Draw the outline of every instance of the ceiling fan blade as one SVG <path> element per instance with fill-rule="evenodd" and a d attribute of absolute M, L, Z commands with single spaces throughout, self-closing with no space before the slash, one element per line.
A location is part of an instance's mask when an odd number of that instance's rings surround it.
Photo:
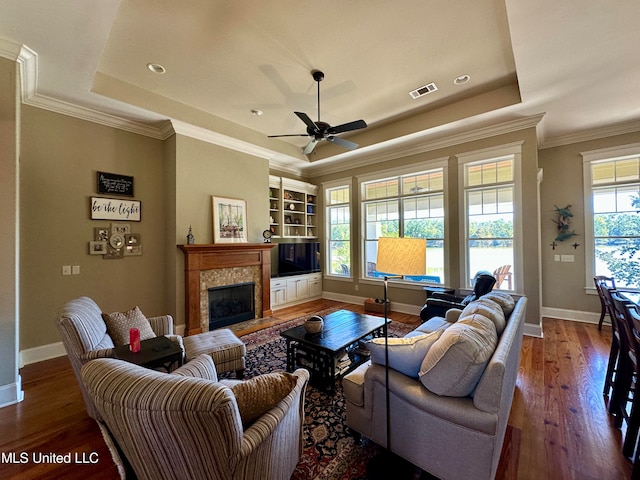
<path fill-rule="evenodd" d="M 328 134 L 335 134 L 366 128 L 367 126 L 366 122 L 362 119 L 333 127 L 330 127 L 327 131 Z"/>
<path fill-rule="evenodd" d="M 300 112 L 294 112 L 311 130 L 319 134 L 320 134 L 320 130 L 316 123 L 311 120 L 306 113 Z"/>
<path fill-rule="evenodd" d="M 297 136 L 303 137 L 307 137 L 310 135 L 306 134 L 285 134 L 281 135 L 269 135 L 268 138 L 288 137 L 299 137 Z"/>
<path fill-rule="evenodd" d="M 312 152 L 319 141 L 320 140 L 314 139 L 311 140 L 304 149 L 303 152 L 304 155 L 307 155 L 311 153 Z"/>
<path fill-rule="evenodd" d="M 359 144 L 344 139 L 339 137 L 331 136 L 329 136 L 325 139 L 328 141 L 336 144 L 348 150 L 352 150 L 356 149 L 359 145 Z"/>

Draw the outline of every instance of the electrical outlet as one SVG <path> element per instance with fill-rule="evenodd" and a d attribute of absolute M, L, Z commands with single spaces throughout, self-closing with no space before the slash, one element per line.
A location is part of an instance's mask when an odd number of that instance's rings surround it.
<path fill-rule="evenodd" d="M 62 266 L 62 275 L 67 276 L 67 275 L 71 275 L 71 266 L 67 265 L 63 265 L 65 266 Z"/>
<path fill-rule="evenodd" d="M 71 267 L 71 271 L 72 275 L 79 275 L 80 273 L 80 267 L 79 265 L 75 265 Z"/>
<path fill-rule="evenodd" d="M 564 262 L 574 262 L 574 255 L 561 255 L 561 261 Z"/>
<path fill-rule="evenodd" d="M 356 284 L 354 286 L 355 291 L 358 291 L 359 290 L 359 286 L 360 285 Z"/>

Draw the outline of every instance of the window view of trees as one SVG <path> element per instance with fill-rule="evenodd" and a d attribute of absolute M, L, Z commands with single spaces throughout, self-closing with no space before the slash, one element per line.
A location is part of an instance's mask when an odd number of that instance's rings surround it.
<path fill-rule="evenodd" d="M 348 277 L 351 275 L 351 248 L 350 235 L 351 231 L 350 216 L 350 186 L 340 186 L 338 187 L 330 188 L 326 190 L 328 227 L 328 265 L 330 274 Z"/>

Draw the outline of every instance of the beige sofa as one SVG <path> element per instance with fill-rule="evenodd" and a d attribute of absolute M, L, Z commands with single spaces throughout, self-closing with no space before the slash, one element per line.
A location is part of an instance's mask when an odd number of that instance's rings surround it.
<path fill-rule="evenodd" d="M 518 373 L 527 298 L 520 298 L 515 305 L 509 296 L 513 310 L 508 317 L 503 316 L 504 330 L 488 327 L 485 321 L 480 322 L 490 334 L 486 343 L 490 344 L 494 335 L 496 346 L 488 354 L 488 360 L 477 372 L 477 376 L 465 374 L 464 380 L 473 382 L 471 393 L 461 396 L 459 391 L 453 395 L 442 394 L 448 388 L 455 393 L 460 383 L 444 387 L 439 380 L 428 384 L 440 394 L 433 393 L 423 383 L 425 377 L 415 378 L 389 368 L 390 406 L 390 442 L 392 451 L 424 470 L 444 480 L 494 479 L 499 461 Z M 367 362 L 342 379 L 346 400 L 347 426 L 383 446 L 386 446 L 385 369 L 382 364 Z M 458 323 L 463 324 L 464 313 L 456 323 L 447 322 L 444 318 L 433 317 L 409 334 L 409 338 L 419 336 L 422 332 L 445 331 Z M 438 332 L 421 367 L 424 371 L 427 356 L 436 348 L 437 342 L 444 339 L 445 333 Z M 481 316 L 478 312 L 485 307 L 479 303 L 474 302 L 465 308 L 474 311 L 473 318 Z M 445 364 L 439 375 L 458 371 L 457 365 Z M 446 318 L 455 321 L 455 314 L 461 314 L 460 309 Z M 450 329 L 448 338 L 454 334 Z M 393 367 L 391 355 L 389 362 Z"/>

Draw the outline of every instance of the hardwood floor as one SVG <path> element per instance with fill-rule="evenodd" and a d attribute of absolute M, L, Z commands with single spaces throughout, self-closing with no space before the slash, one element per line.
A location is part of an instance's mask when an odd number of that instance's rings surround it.
<path fill-rule="evenodd" d="M 631 463 L 621 455 L 622 433 L 615 428 L 606 410 L 606 398 L 601 394 L 612 333 L 607 325 L 599 332 L 596 325 L 545 318 L 543 324 L 544 340 L 525 336 L 518 379 L 497 478 L 505 480 L 574 479 L 630 479 Z M 87 415 L 77 383 L 66 356 L 27 366 L 21 370 L 25 400 L 21 403 L 0 409 L 0 479 L 117 479 L 117 472 L 97 426 Z M 363 312 L 363 306 L 320 300 L 277 311 L 272 319 L 247 322 L 235 329 L 240 335 L 330 307 L 338 307 Z M 71 463 L 34 463 L 32 454 L 71 454 Z M 392 312 L 392 320 L 418 325 L 420 317 Z M 28 463 L 20 463 L 23 451 L 28 459 Z M 10 455 L 15 455 L 15 463 L 10 463 Z"/>

